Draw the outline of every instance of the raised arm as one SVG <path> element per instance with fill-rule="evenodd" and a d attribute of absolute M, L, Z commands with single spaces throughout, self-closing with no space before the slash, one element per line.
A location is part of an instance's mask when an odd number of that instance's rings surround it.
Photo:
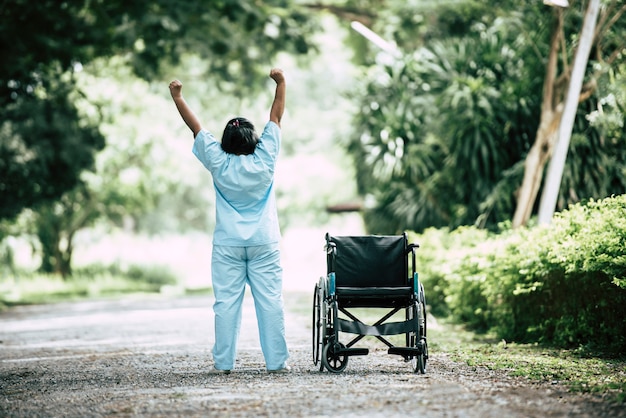
<path fill-rule="evenodd" d="M 197 117 L 188 105 L 182 95 L 182 83 L 178 80 L 173 80 L 169 85 L 170 92 L 173 100 L 181 116 L 186 124 L 191 130 L 193 133 L 194 139 L 202 128 L 201 124 Z"/>
<path fill-rule="evenodd" d="M 286 84 L 284 75 L 282 69 L 275 68 L 270 71 L 270 76 L 276 83 L 276 88 L 274 100 L 271 107 L 270 114 L 270 121 L 275 122 L 280 128 L 280 122 L 282 118 L 284 111 L 285 106 Z"/>

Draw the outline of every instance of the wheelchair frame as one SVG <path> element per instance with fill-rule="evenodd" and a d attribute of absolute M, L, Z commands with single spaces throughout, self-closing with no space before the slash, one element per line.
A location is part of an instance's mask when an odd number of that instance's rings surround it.
<path fill-rule="evenodd" d="M 313 300 L 312 333 L 313 363 L 319 366 L 320 373 L 324 368 L 333 373 L 341 373 L 347 366 L 349 357 L 369 354 L 369 349 L 353 346 L 366 336 L 373 336 L 388 347 L 388 354 L 403 356 L 405 361 L 410 362 L 414 372 L 425 373 L 428 357 L 426 307 L 424 290 L 416 271 L 415 249 L 419 248 L 419 244 L 409 244 L 406 232 L 400 236 L 331 237 L 327 232 L 326 237 L 327 272 L 315 286 Z M 354 288 L 338 286 L 335 269 L 337 254 L 337 242 L 343 239 L 378 239 L 377 238 L 404 239 L 404 274 L 406 280 L 404 286 L 390 288 L 383 285 Z M 389 312 L 373 324 L 364 323 L 348 310 L 352 307 L 369 308 L 389 308 Z M 395 346 L 383 336 L 405 334 L 406 347 Z M 386 322 L 403 309 L 405 313 L 405 322 Z M 358 335 L 346 343 L 340 342 L 339 332 Z M 409 275 L 409 252 L 411 256 L 411 269 Z M 349 319 L 341 318 L 340 313 Z"/>

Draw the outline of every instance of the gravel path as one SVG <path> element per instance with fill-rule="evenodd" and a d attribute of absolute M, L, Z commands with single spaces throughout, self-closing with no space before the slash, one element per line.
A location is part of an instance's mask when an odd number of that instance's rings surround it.
<path fill-rule="evenodd" d="M 206 296 L 171 298 L 158 297 L 17 307 L 0 314 L 0 417 L 92 417 L 107 416 L 140 417 L 179 416 L 358 417 L 422 416 L 427 417 L 601 417 L 624 416 L 620 408 L 593 397 L 571 395 L 558 385 L 537 385 L 496 372 L 455 363 L 443 353 L 432 353 L 426 376 L 412 373 L 409 365 L 380 349 L 363 357 L 353 357 L 342 374 L 321 373 L 311 362 L 310 317 L 298 316 L 289 308 L 286 323 L 291 356 L 292 372 L 284 375 L 266 374 L 259 346 L 251 297 L 247 295 L 237 368 L 229 375 L 213 373 L 210 358 L 212 331 L 211 298 Z M 302 299 L 286 294 L 286 302 Z"/>

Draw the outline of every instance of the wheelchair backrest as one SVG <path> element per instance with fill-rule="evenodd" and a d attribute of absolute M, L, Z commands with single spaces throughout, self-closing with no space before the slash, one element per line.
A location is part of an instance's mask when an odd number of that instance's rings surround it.
<path fill-rule="evenodd" d="M 328 245 L 334 244 L 336 250 L 328 254 L 328 273 L 335 271 L 336 286 L 343 287 L 403 287 L 408 285 L 407 240 L 406 235 L 394 236 L 327 236 Z"/>

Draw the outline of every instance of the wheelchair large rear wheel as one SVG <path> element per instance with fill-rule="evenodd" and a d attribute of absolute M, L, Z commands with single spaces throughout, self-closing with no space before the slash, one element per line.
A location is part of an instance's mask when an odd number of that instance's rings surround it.
<path fill-rule="evenodd" d="M 423 321 L 421 321 L 422 329 L 421 327 L 420 333 L 423 338 L 426 339 L 427 333 L 427 326 L 426 305 L 425 294 L 424 289 L 422 284 L 420 282 L 420 301 L 422 308 L 422 317 Z M 428 354 L 426 349 L 426 359 L 428 358 Z"/>
<path fill-rule="evenodd" d="M 341 373 L 347 366 L 349 357 L 346 355 L 336 355 L 334 345 L 331 341 L 324 346 L 323 350 L 322 363 L 325 368 L 329 371 L 333 373 Z M 342 343 L 338 343 L 339 348 L 345 348 L 345 345 Z"/>
<path fill-rule="evenodd" d="M 420 333 L 420 342 L 422 347 L 423 359 L 423 368 L 419 370 L 424 374 L 426 367 L 429 356 L 428 352 L 427 335 L 427 323 L 426 304 L 424 288 L 420 282 L 420 300 L 421 310 Z M 421 371 L 423 369 L 424 371 Z"/>
<path fill-rule="evenodd" d="M 323 299 L 322 294 L 322 290 L 319 284 L 316 283 L 313 298 L 312 327 L 312 352 L 314 365 L 317 365 L 319 361 L 323 343 L 323 331 L 325 328 L 322 317 L 322 303 Z"/>
<path fill-rule="evenodd" d="M 415 355 L 410 358 L 413 371 L 417 373 L 425 374 L 428 355 L 428 351 L 426 337 L 426 319 L 425 304 L 416 302 L 410 310 L 410 314 L 411 318 L 417 317 L 419 326 L 417 330 L 407 334 L 407 346 L 414 348 L 419 348 L 419 354 Z"/>

